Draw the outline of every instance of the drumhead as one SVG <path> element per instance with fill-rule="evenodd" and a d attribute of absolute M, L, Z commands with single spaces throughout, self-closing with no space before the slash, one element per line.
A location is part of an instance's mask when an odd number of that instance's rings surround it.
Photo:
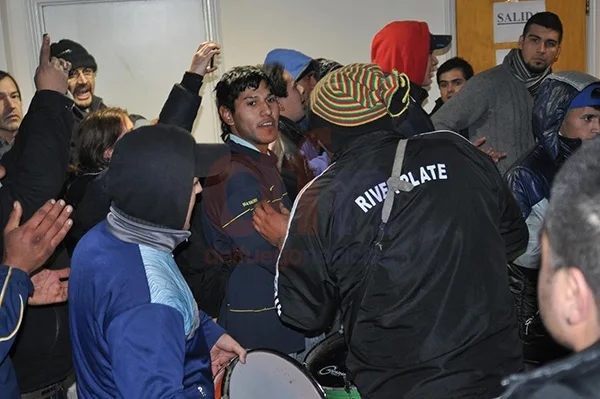
<path fill-rule="evenodd" d="M 328 337 L 313 348 L 307 355 L 305 361 L 306 366 L 310 373 L 317 381 L 321 386 L 329 388 L 344 388 L 347 371 L 345 364 L 348 352 L 343 334 L 338 332 Z"/>
<path fill-rule="evenodd" d="M 229 367 L 229 371 L 225 377 L 224 397 L 231 399 L 280 398 L 293 399 L 325 399 L 325 395 L 322 389 L 300 363 L 284 354 L 272 350 L 254 349 L 247 351 L 246 364 L 240 364 L 237 358 Z"/>

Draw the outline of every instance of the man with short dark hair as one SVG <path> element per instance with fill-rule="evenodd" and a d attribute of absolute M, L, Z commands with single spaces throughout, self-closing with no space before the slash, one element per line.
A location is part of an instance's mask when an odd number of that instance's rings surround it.
<path fill-rule="evenodd" d="M 273 304 L 273 288 L 278 249 L 261 236 L 252 226 L 252 212 L 258 201 L 267 200 L 277 207 L 281 204 L 289 210 L 291 202 L 277 166 L 278 159 L 267 147 L 276 140 L 279 133 L 278 125 L 280 112 L 277 98 L 272 89 L 272 83 L 265 72 L 254 66 L 240 66 L 230 70 L 222 76 L 215 89 L 218 109 L 222 127 L 222 137 L 232 152 L 231 168 L 228 174 L 217 181 L 206 180 L 202 203 L 202 220 L 194 222 L 202 225 L 207 241 L 217 255 L 219 259 L 228 260 L 233 269 L 227 279 L 225 297 L 221 306 L 218 322 L 237 340 L 246 348 L 269 348 L 293 355 L 303 351 L 305 347 L 304 335 L 280 322 Z"/>
<path fill-rule="evenodd" d="M 459 92 L 464 85 L 474 74 L 472 66 L 465 60 L 459 57 L 453 57 L 442 64 L 438 69 L 436 73 L 436 78 L 440 93 L 440 97 L 436 101 L 435 106 L 430 115 L 432 115 L 446 102 L 454 95 Z"/>
<path fill-rule="evenodd" d="M 431 117 L 436 129 L 458 131 L 469 128 L 470 139 L 480 146 L 486 141 L 492 151 L 497 153 L 493 158 L 498 164 L 499 171 L 503 173 L 524 153 L 534 145 L 534 138 L 531 126 L 531 116 L 534 100 L 543 79 L 550 74 L 552 65 L 559 56 L 563 33 L 562 23 L 556 14 L 549 12 L 542 12 L 534 15 L 527 21 L 517 48 L 511 50 L 504 60 L 502 64 L 476 75 L 449 101 Z"/>
<path fill-rule="evenodd" d="M 11 149 L 23 117 L 21 93 L 18 85 L 12 76 L 8 73 L 4 71 L 0 71 L 0 158 Z"/>
<path fill-rule="evenodd" d="M 525 362 L 532 365 L 540 365 L 564 356 L 566 351 L 555 343 L 544 329 L 538 310 L 536 293 L 540 263 L 540 229 L 547 210 L 550 191 L 554 177 L 563 164 L 577 148 L 600 134 L 600 80 L 590 75 L 575 71 L 565 71 L 549 75 L 542 84 L 534 107 L 533 118 L 533 127 L 539 143 L 519 159 L 507 172 L 506 178 L 527 222 L 529 233 L 529 242 L 526 252 L 510 265 L 511 285 L 515 298 L 521 337 L 524 347 Z"/>
<path fill-rule="evenodd" d="M 543 322 L 555 339 L 577 353 L 561 361 L 553 363 L 531 372 L 510 377 L 505 382 L 507 389 L 502 397 L 509 399 L 548 399 L 597 398 L 600 391 L 600 171 L 600 140 L 596 138 L 588 142 L 566 161 L 554 180 L 541 238 L 541 267 L 538 286 L 538 295 Z"/>
<path fill-rule="evenodd" d="M 437 69 L 436 78 L 440 93 L 440 98 L 437 99 L 434 107 L 430 114 L 430 117 L 441 108 L 443 104 L 459 92 L 466 83 L 474 74 L 472 66 L 465 60 L 459 57 L 455 57 L 448 60 Z M 464 129 L 457 132 L 468 139 L 469 137 L 468 129 Z"/>

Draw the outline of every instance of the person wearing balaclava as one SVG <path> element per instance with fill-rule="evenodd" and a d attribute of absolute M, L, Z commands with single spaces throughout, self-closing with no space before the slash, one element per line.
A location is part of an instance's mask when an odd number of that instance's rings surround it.
<path fill-rule="evenodd" d="M 431 85 L 438 59 L 433 51 L 447 47 L 450 43 L 452 38 L 448 35 L 431 35 L 427 23 L 418 21 L 395 21 L 386 25 L 374 36 L 371 47 L 371 62 L 379 65 L 384 72 L 389 74 L 394 70 L 407 75 L 411 83 L 410 96 L 411 100 L 406 118 L 401 124 L 398 119 L 395 124 L 396 128 L 405 138 L 412 135 L 435 130 L 428 114 L 423 110 L 422 105 L 428 96 L 427 87 Z"/>
<path fill-rule="evenodd" d="M 375 64 L 351 64 L 329 74 L 317 84 L 312 94 L 310 120 L 320 139 L 334 155 L 332 165 L 301 191 L 288 217 L 279 213 L 269 203 L 261 202 L 255 209 L 253 221 L 256 229 L 268 240 L 280 247 L 277 269 L 275 305 L 282 322 L 299 330 L 317 332 L 327 328 L 340 306 L 348 355 L 346 363 L 350 376 L 363 398 L 409 397 L 414 398 L 454 397 L 493 398 L 501 393 L 501 377 L 521 369 L 522 361 L 514 307 L 506 276 L 506 263 L 520 254 L 527 245 L 527 228 L 515 202 L 490 158 L 457 134 L 446 132 L 432 133 L 404 141 L 405 151 L 399 148 L 400 136 L 394 131 L 393 118 L 404 118 L 409 104 L 410 83 L 407 75 L 393 71 L 388 76 Z M 403 154 L 403 161 L 395 162 L 396 154 Z"/>
<path fill-rule="evenodd" d="M 78 397 L 164 398 L 169 397 L 214 397 L 213 375 L 236 355 L 245 361 L 245 350 L 207 315 L 198 308 L 188 285 L 179 271 L 172 254 L 173 250 L 190 236 L 190 219 L 197 195 L 203 190 L 198 178 L 221 173 L 227 169 L 230 161 L 228 147 L 224 145 L 197 144 L 189 132 L 175 126 L 158 125 L 139 128 L 127 134 L 116 144 L 108 171 L 108 188 L 112 204 L 106 219 L 87 233 L 77 245 L 72 259 L 69 286 L 69 322 L 73 348 L 73 361 L 77 378 Z"/>
<path fill-rule="evenodd" d="M 457 95 L 447 102 L 431 117 L 436 129 L 458 131 L 469 128 L 469 139 L 480 146 L 485 142 L 483 149 L 488 148 L 502 155 L 495 158 L 499 169 L 502 174 L 527 151 L 535 144 L 531 121 L 534 101 L 542 81 L 550 74 L 553 63 L 557 61 L 563 36 L 563 28 L 559 17 L 551 12 L 541 12 L 532 16 L 526 23 L 517 48 L 511 50 L 500 65 L 479 73 L 469 80 Z"/>

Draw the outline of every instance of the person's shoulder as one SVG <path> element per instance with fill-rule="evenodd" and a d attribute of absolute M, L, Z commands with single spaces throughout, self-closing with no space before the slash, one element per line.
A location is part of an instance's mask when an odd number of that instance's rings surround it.
<path fill-rule="evenodd" d="M 503 398 L 517 399 L 524 398 L 530 399 L 597 398 L 600 389 L 600 352 L 596 344 L 593 348 L 574 354 L 563 360 L 555 362 L 529 372 L 516 375 L 509 377 L 504 383 L 507 387 Z"/>
<path fill-rule="evenodd" d="M 105 220 L 96 225 L 85 234 L 77 244 L 74 251 L 72 259 L 72 266 L 78 268 L 88 268 L 98 270 L 107 267 L 115 267 L 115 271 L 119 269 L 112 263 L 116 260 L 125 258 L 129 252 L 139 255 L 139 250 L 137 245 L 125 242 L 118 239 L 109 232 Z"/>

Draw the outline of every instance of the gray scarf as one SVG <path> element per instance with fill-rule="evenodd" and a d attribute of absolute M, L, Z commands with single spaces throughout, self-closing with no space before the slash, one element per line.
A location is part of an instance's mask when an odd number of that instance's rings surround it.
<path fill-rule="evenodd" d="M 125 242 L 144 245 L 160 251 L 171 252 L 181 243 L 190 237 L 191 233 L 185 230 L 176 230 L 145 224 L 141 221 L 136 221 L 126 215 L 121 211 L 111 205 L 109 214 L 107 216 L 107 228 L 111 234 L 120 240 Z"/>
<path fill-rule="evenodd" d="M 522 57 L 521 51 L 516 48 L 510 51 L 504 60 L 504 64 L 509 66 L 514 76 L 521 81 L 524 82 L 531 95 L 535 98 L 537 94 L 540 85 L 544 78 L 552 72 L 551 67 L 549 67 L 544 71 L 540 73 L 534 73 L 529 70 Z"/>

